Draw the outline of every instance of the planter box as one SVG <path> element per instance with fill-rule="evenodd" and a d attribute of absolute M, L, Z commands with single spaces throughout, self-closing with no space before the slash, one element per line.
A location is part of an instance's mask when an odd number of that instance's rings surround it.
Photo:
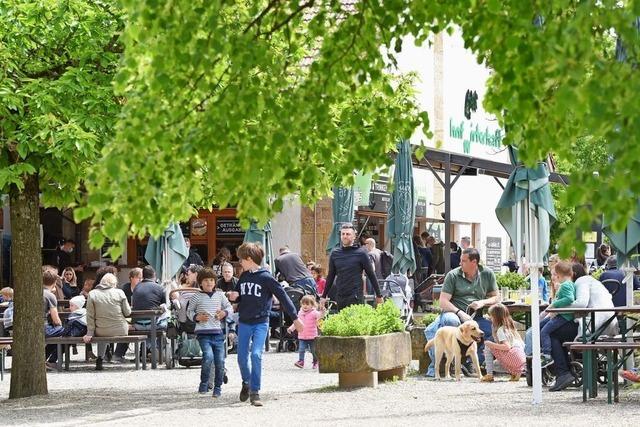
<path fill-rule="evenodd" d="M 377 382 L 397 377 L 403 380 L 406 374 L 406 368 L 412 359 L 410 334 L 406 332 L 395 333 L 376 336 L 343 337 L 327 336 L 321 336 L 316 339 L 316 348 L 319 364 L 319 373 L 339 373 L 339 386 L 345 388 L 366 386 L 371 387 L 377 386 Z"/>

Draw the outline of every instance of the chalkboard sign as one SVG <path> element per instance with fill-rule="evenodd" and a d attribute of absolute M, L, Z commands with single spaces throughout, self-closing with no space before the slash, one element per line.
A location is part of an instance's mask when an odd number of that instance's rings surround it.
<path fill-rule="evenodd" d="M 502 265 L 502 253 L 501 249 L 502 243 L 502 239 L 498 237 L 487 237 L 486 242 L 486 267 L 490 269 L 495 272 L 500 272 Z"/>
<path fill-rule="evenodd" d="M 427 202 L 426 199 L 418 199 L 416 203 L 416 217 L 426 217 L 427 206 Z"/>
<path fill-rule="evenodd" d="M 216 228 L 217 236 L 240 236 L 244 235 L 244 231 L 241 227 L 238 219 L 232 218 L 226 219 L 218 218 L 216 222 Z"/>

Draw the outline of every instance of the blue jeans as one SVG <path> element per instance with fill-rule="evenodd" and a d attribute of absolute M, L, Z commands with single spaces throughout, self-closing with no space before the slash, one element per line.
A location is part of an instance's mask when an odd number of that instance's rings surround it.
<path fill-rule="evenodd" d="M 64 329 L 62 326 L 56 326 L 48 324 L 45 324 L 44 328 L 45 334 L 45 338 L 50 337 L 57 337 L 63 335 Z M 58 355 L 57 352 L 57 345 L 51 344 L 46 346 L 45 351 L 45 361 L 53 363 L 57 362 Z"/>
<path fill-rule="evenodd" d="M 525 355 L 528 356 L 532 356 L 533 352 L 532 333 L 532 328 L 530 327 L 525 333 L 525 341 L 524 339 L 525 347 Z M 550 317 L 546 317 L 540 321 L 540 329 L 541 329 L 548 323 L 551 318 Z"/>
<path fill-rule="evenodd" d="M 313 363 L 317 363 L 317 358 L 315 350 L 315 339 L 299 339 L 299 361 L 305 362 L 304 361 L 307 348 L 312 355 L 313 357 Z"/>
<path fill-rule="evenodd" d="M 546 322 L 544 322 L 544 326 L 541 321 L 541 329 L 540 333 L 541 339 L 541 353 L 543 354 L 550 355 L 552 347 L 551 343 L 551 339 L 550 335 L 570 321 L 561 316 L 558 316 L 551 318 Z M 547 321 L 547 318 L 543 319 Z"/>
<path fill-rule="evenodd" d="M 201 374 L 199 388 L 199 392 L 207 392 L 208 386 L 212 364 L 213 363 L 215 367 L 214 386 L 214 392 L 220 391 L 223 382 L 225 357 L 225 334 L 210 334 L 196 335 L 202 351 L 202 357 Z"/>
<path fill-rule="evenodd" d="M 142 331 L 151 331 L 151 322 L 147 320 L 147 321 L 142 320 L 134 322 L 133 326 L 135 330 Z M 163 319 L 157 320 L 156 325 L 156 331 L 163 330 L 167 330 L 168 318 Z M 158 340 L 157 342 L 157 337 L 148 337 L 146 341 L 146 346 L 148 353 L 152 347 L 152 340 L 155 340 L 157 346 Z M 124 356 L 124 354 L 121 355 Z"/>
<path fill-rule="evenodd" d="M 425 330 L 424 334 L 427 341 L 433 339 L 437 332 L 437 330 L 444 326 L 452 326 L 456 327 L 461 325 L 459 317 L 455 314 L 451 312 L 445 312 L 436 318 Z M 491 322 L 487 319 L 480 317 L 473 318 L 478 324 L 480 328 L 484 333 L 484 339 L 492 341 L 491 337 L 492 335 Z M 431 347 L 429 350 L 430 364 L 425 375 L 431 377 L 435 377 L 435 348 Z M 484 344 L 478 345 L 478 358 L 481 365 L 484 361 Z"/>
<path fill-rule="evenodd" d="M 317 294 L 317 289 L 315 280 L 312 278 L 302 278 L 304 279 L 297 280 L 293 285 L 305 288 L 306 289 L 313 292 L 315 294 Z"/>
<path fill-rule="evenodd" d="M 251 393 L 256 393 L 260 390 L 261 382 L 261 369 L 262 355 L 269 325 L 268 322 L 253 324 L 248 324 L 239 322 L 238 329 L 238 337 L 237 358 L 243 383 L 248 383 Z M 249 356 L 251 356 L 251 366 L 249 366 Z"/>

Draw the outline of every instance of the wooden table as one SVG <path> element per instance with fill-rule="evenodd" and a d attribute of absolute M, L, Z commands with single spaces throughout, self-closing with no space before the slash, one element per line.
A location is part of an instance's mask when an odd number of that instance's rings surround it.
<path fill-rule="evenodd" d="M 505 305 L 509 311 L 510 314 L 514 314 L 523 313 L 525 320 L 524 318 L 525 331 L 531 327 L 531 305 L 522 303 L 517 303 L 513 304 Z M 541 311 L 545 310 L 548 306 L 548 304 L 541 304 L 538 309 Z"/>
<path fill-rule="evenodd" d="M 553 313 L 569 313 L 575 316 L 584 318 L 582 329 L 581 339 L 582 343 L 595 343 L 602 334 L 614 320 L 619 316 L 624 316 L 630 314 L 640 314 L 640 305 L 636 306 L 622 306 L 610 308 L 549 308 L 546 312 Z M 597 397 L 597 365 L 596 355 L 593 351 L 587 350 L 583 354 L 583 391 L 585 398 L 587 393 L 591 399 Z M 603 324 L 600 328 L 595 329 L 595 314 L 605 312 L 613 313 Z M 619 322 L 621 335 L 621 341 L 626 341 L 627 327 L 627 321 Z M 640 319 L 635 319 L 633 329 L 635 325 L 640 324 Z"/>

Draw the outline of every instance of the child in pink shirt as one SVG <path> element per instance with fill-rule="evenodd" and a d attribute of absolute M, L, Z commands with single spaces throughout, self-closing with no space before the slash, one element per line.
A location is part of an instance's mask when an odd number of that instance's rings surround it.
<path fill-rule="evenodd" d="M 306 350 L 309 349 L 313 357 L 313 369 L 316 369 L 318 365 L 317 357 L 315 351 L 315 339 L 318 335 L 318 321 L 322 318 L 324 313 L 317 310 L 317 303 L 315 297 L 310 295 L 306 295 L 300 299 L 301 307 L 298 316 L 299 320 L 303 323 L 304 327 L 303 331 L 298 333 L 299 351 L 299 360 L 294 365 L 299 368 L 303 368 Z M 294 330 L 293 326 L 288 329 L 290 333 Z"/>

